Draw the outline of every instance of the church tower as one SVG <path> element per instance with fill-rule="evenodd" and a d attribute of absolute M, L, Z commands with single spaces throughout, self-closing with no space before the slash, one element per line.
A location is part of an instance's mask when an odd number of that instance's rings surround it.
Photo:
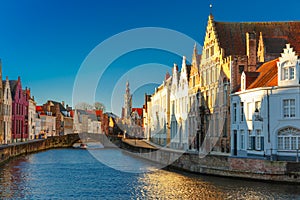
<path fill-rule="evenodd" d="M 126 85 L 126 91 L 124 97 L 124 110 L 123 108 L 124 112 L 123 119 L 129 119 L 130 117 L 131 112 L 132 108 L 132 96 L 130 92 L 129 83 L 127 80 Z"/>

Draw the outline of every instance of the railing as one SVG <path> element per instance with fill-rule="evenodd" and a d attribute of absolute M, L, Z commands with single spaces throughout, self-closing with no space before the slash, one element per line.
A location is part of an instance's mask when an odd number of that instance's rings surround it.
<path fill-rule="evenodd" d="M 276 149 L 270 148 L 272 149 L 266 149 L 265 152 L 266 155 L 270 155 L 270 161 L 273 161 L 274 160 L 274 156 L 278 156 L 278 152 L 287 153 L 296 153 L 295 161 L 298 163 L 299 161 L 299 157 L 300 149 L 288 150 Z M 274 151 L 277 151 L 277 154 L 273 154 Z M 287 157 L 291 157 L 293 156 L 289 156 Z"/>

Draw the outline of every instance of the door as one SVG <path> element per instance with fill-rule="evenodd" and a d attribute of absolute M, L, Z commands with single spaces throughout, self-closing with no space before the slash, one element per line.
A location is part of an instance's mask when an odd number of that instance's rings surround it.
<path fill-rule="evenodd" d="M 237 132 L 238 131 L 234 130 L 233 141 L 233 155 L 235 155 L 236 157 L 237 153 Z"/>

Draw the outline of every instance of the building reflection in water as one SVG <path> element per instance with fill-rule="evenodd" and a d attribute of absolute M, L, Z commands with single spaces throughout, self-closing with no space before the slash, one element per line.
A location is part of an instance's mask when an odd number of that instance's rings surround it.
<path fill-rule="evenodd" d="M 156 199 L 252 199 L 285 199 L 291 195 L 291 185 L 284 185 L 281 183 L 276 184 L 272 183 L 235 179 L 210 176 L 202 176 L 194 174 L 189 174 L 160 170 L 162 171 L 144 174 L 139 178 L 139 183 L 136 187 L 135 193 L 145 197 L 150 197 Z M 299 197 L 300 191 L 299 192 L 300 186 L 297 186 L 292 193 Z"/>
<path fill-rule="evenodd" d="M 0 192 L 1 196 L 7 198 L 12 198 L 16 196 L 19 196 L 20 198 L 24 198 L 24 196 L 20 195 L 20 191 L 22 191 L 26 190 L 24 183 L 26 184 L 28 175 L 26 172 L 22 171 L 22 163 L 26 163 L 29 162 L 28 157 L 24 156 L 12 160 L 2 166 L 2 169 L 0 173 L 0 181 L 2 186 L 4 186 Z M 18 195 L 14 194 L 18 192 Z"/>

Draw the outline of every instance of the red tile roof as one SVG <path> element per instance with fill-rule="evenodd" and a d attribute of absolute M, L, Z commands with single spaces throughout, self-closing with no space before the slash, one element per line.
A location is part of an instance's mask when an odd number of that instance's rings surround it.
<path fill-rule="evenodd" d="M 36 112 L 44 112 L 43 107 L 44 106 L 36 106 Z"/>
<path fill-rule="evenodd" d="M 215 22 L 215 26 L 218 36 L 220 47 L 224 49 L 226 56 L 231 55 L 246 55 L 246 32 L 256 32 L 257 42 L 259 39 L 259 33 L 262 32 L 263 38 L 269 38 L 266 46 L 273 45 L 278 45 L 278 39 L 286 41 L 285 43 L 290 43 L 294 48 L 296 52 L 300 52 L 300 21 L 295 22 Z M 278 38 L 277 39 L 270 40 L 270 38 Z"/>
<path fill-rule="evenodd" d="M 97 117 L 102 117 L 103 113 L 103 111 L 101 110 L 95 110 L 95 112 Z"/>
<path fill-rule="evenodd" d="M 74 110 L 70 110 L 69 113 L 70 111 L 70 117 L 72 117 L 73 119 L 74 115 Z"/>
<path fill-rule="evenodd" d="M 256 70 L 256 72 L 259 72 L 259 75 L 255 81 L 251 83 L 249 87 L 246 89 L 250 89 L 262 87 L 268 87 L 277 86 L 278 84 L 278 69 L 277 65 L 278 59 L 276 59 L 265 63 Z"/>
<path fill-rule="evenodd" d="M 143 115 L 143 108 L 132 108 L 132 112 L 136 111 L 140 117 L 141 116 Z"/>

